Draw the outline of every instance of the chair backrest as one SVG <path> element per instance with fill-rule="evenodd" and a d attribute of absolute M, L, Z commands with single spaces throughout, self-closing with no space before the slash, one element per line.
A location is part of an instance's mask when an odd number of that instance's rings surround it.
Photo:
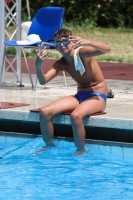
<path fill-rule="evenodd" d="M 49 40 L 53 40 L 53 36 L 55 32 L 56 31 L 61 28 L 62 28 L 64 13 L 64 9 L 60 7 L 44 7 L 40 9 L 39 9 L 35 15 L 32 21 L 32 23 L 28 33 L 28 35 L 32 34 L 36 34 L 40 36 L 40 38 L 41 38 L 46 41 Z"/>

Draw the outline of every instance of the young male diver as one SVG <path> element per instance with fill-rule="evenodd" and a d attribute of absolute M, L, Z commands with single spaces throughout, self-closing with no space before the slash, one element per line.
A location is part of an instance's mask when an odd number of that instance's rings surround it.
<path fill-rule="evenodd" d="M 39 46 L 35 65 L 38 78 L 41 85 L 45 84 L 58 75 L 60 71 L 66 71 L 76 81 L 77 85 L 77 93 L 71 96 L 66 96 L 56 100 L 51 103 L 40 108 L 40 122 L 41 132 L 46 145 L 39 150 L 35 154 L 39 153 L 51 147 L 55 146 L 53 139 L 54 135 L 54 129 L 52 121 L 52 118 L 64 112 L 71 111 L 70 118 L 74 137 L 74 141 L 76 148 L 75 154 L 79 155 L 85 152 L 85 135 L 86 137 L 85 129 L 83 123 L 83 118 L 93 113 L 99 112 L 104 110 L 106 106 L 106 101 L 108 92 L 108 88 L 103 76 L 102 72 L 97 62 L 95 57 L 109 52 L 111 50 L 109 46 L 103 43 L 85 39 L 77 36 L 73 36 L 71 31 L 63 28 L 58 30 L 54 35 L 54 40 L 56 45 L 56 49 L 62 54 L 62 57 L 54 63 L 52 67 L 48 72 L 44 74 L 42 70 L 41 66 L 44 60 L 48 57 L 48 53 L 45 47 L 42 50 Z"/>

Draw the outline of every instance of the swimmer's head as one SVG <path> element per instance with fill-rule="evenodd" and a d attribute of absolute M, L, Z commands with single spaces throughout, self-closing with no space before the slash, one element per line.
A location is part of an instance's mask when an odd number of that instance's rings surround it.
<path fill-rule="evenodd" d="M 61 39 L 63 38 L 67 40 L 68 40 L 68 37 L 71 36 L 72 36 L 72 32 L 70 30 L 62 28 L 63 29 L 60 29 L 54 33 L 54 40 L 55 42 L 63 40 Z"/>

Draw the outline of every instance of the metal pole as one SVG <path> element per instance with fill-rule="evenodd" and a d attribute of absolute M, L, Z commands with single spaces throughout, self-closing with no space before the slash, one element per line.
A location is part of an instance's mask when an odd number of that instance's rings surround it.
<path fill-rule="evenodd" d="M 3 69 L 3 65 L 4 51 L 4 47 L 5 33 L 5 0 L 0 0 L 0 9 L 1 7 L 0 16 L 1 21 L 0 26 L 0 83 L 2 78 Z M 1 83 L 0 84 L 1 86 Z"/>
<path fill-rule="evenodd" d="M 16 3 L 16 27 L 17 29 L 16 40 L 21 40 L 21 0 L 17 0 Z M 21 64 L 21 47 L 17 47 L 16 50 L 16 55 L 17 61 L 16 59 L 17 69 L 17 85 L 21 87 L 22 85 L 22 79 Z"/>
<path fill-rule="evenodd" d="M 4 42 L 4 40 L 10 40 L 14 39 L 17 40 L 21 40 L 21 1 L 23 0 L 10 0 L 9 2 L 12 4 L 6 4 L 7 1 L 8 3 L 8 0 L 0 0 L 0 4 L 1 8 L 0 17 L 2 23 L 0 25 L 0 86 L 2 82 L 2 85 L 12 85 L 23 86 L 22 83 L 21 63 L 21 49 L 20 47 L 16 48 L 16 54 L 13 60 L 11 62 L 8 56 L 6 54 Z M 16 81 L 15 85 L 14 83 L 5 82 L 5 72 L 7 72 L 10 67 L 16 75 Z M 10 25 L 14 25 L 15 29 L 11 35 L 8 31 L 8 28 Z M 6 63 L 8 63 L 8 66 L 5 70 L 5 66 L 4 62 L 6 59 Z M 16 60 L 16 71 L 14 68 L 13 64 Z M 2 59 L 3 57 L 4 59 Z M 2 72 L 3 70 L 3 74 Z M 2 81 L 1 80 L 2 78 Z"/>

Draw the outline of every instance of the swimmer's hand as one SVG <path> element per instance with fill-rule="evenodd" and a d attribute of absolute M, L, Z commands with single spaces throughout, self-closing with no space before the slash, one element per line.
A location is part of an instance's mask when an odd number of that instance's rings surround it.
<path fill-rule="evenodd" d="M 48 58 L 50 54 L 48 54 L 50 53 L 46 51 L 46 47 L 42 47 L 40 44 L 38 47 L 36 60 L 35 64 L 36 68 L 40 69 L 40 67 L 44 60 Z"/>
<path fill-rule="evenodd" d="M 72 48 L 73 47 L 75 49 L 79 47 L 80 46 L 89 46 L 89 41 L 80 37 L 74 36 L 69 36 L 68 40 L 73 42 Z"/>
<path fill-rule="evenodd" d="M 41 61 L 42 59 L 42 61 L 46 59 L 50 56 L 50 54 L 47 50 L 46 52 L 46 47 L 44 47 L 40 45 L 39 44 L 37 53 L 38 59 L 39 57 Z"/>

